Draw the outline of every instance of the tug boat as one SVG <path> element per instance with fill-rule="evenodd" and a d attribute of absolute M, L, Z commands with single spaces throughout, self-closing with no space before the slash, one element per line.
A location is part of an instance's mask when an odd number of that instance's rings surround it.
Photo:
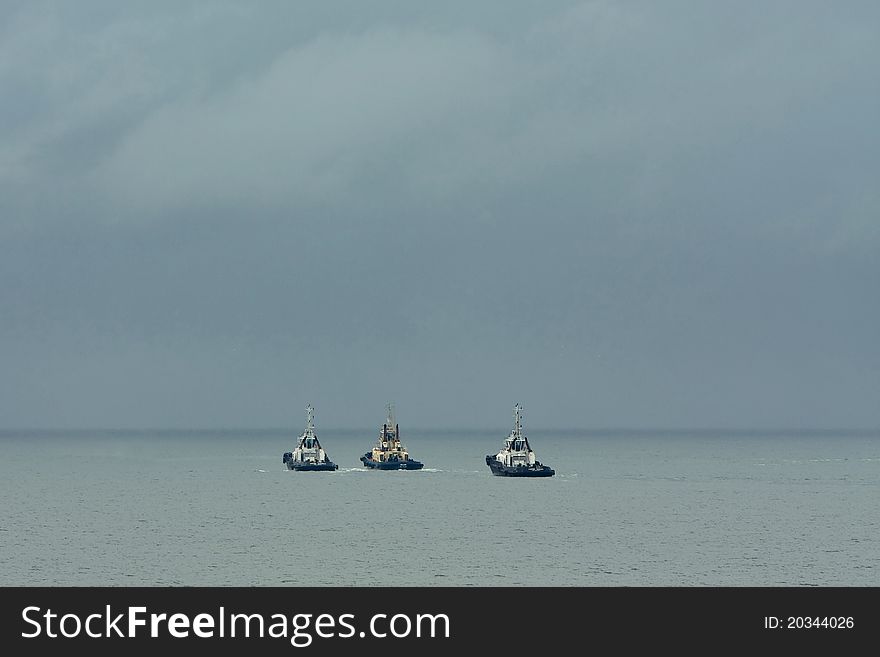
<path fill-rule="evenodd" d="M 359 458 L 366 467 L 380 470 L 418 470 L 423 468 L 423 463 L 411 458 L 399 438 L 399 425 L 395 422 L 392 404 L 387 405 L 387 419 L 381 430 L 376 444 L 371 450 Z"/>
<path fill-rule="evenodd" d="M 315 433 L 314 426 L 314 410 L 310 403 L 306 408 L 307 416 L 307 425 L 305 431 L 300 437 L 296 448 L 291 452 L 284 452 L 283 457 L 283 462 L 289 470 L 300 471 L 333 471 L 338 469 L 338 465 L 331 461 L 322 447 Z"/>
<path fill-rule="evenodd" d="M 496 455 L 486 455 L 486 463 L 490 468 L 493 475 L 513 477 L 550 477 L 556 474 L 554 470 L 536 460 L 535 452 L 531 449 L 528 439 L 522 434 L 522 407 L 517 403 L 514 408 L 514 428 L 505 441 L 504 446 Z"/>

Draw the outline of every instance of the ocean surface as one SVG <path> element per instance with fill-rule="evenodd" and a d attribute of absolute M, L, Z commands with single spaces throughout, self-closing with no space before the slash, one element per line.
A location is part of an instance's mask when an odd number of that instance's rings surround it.
<path fill-rule="evenodd" d="M 401 430 L 408 451 L 427 466 L 419 472 L 365 471 L 357 458 L 371 447 L 379 430 L 335 431 L 318 429 L 318 437 L 340 470 L 330 473 L 298 473 L 285 470 L 281 458 L 302 431 L 156 431 L 0 432 L 0 585 L 152 585 L 609 586 L 854 586 L 880 586 L 880 433 L 669 431 L 526 431 L 539 460 L 557 469 L 555 478 L 513 479 L 492 476 L 483 458 L 499 449 L 509 430 L 462 432 Z"/>

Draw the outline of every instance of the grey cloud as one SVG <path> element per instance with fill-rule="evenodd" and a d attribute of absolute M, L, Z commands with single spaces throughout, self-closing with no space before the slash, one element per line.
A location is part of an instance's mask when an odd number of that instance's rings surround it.
<path fill-rule="evenodd" d="M 328 425 L 358 425 L 393 396 L 415 424 L 497 423 L 490 411 L 520 400 L 543 425 L 876 425 L 879 378 L 877 264 L 878 85 L 874 80 L 876 6 L 867 2 L 832 8 L 820 3 L 740 3 L 729 8 L 688 3 L 458 3 L 429 8 L 402 3 L 225 4 L 22 4 L 11 12 L 0 41 L 0 176 L 0 352 L 7 366 L 0 380 L 1 425 L 280 425 L 303 397 L 327 409 Z"/>

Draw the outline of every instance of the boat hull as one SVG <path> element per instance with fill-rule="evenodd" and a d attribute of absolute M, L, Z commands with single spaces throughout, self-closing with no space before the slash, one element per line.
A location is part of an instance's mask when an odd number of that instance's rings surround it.
<path fill-rule="evenodd" d="M 289 470 L 296 471 L 316 472 L 321 471 L 334 471 L 338 469 L 338 465 L 332 462 L 318 463 L 299 463 L 288 461 L 287 466 Z"/>
<path fill-rule="evenodd" d="M 492 455 L 486 455 L 486 462 L 490 469 L 493 475 L 511 477 L 550 477 L 555 475 L 555 471 L 548 466 L 539 464 L 531 466 L 515 466 L 517 467 L 506 466 L 499 461 Z"/>
<path fill-rule="evenodd" d="M 368 453 L 360 457 L 361 462 L 368 468 L 379 470 L 419 470 L 423 468 L 423 463 L 416 460 L 411 459 L 403 461 L 379 462 L 372 459 Z"/>
<path fill-rule="evenodd" d="M 289 470 L 296 471 L 334 471 L 338 469 L 338 465 L 328 460 L 322 462 L 306 461 L 297 461 L 293 459 L 293 453 L 287 452 L 283 454 L 283 462 Z"/>

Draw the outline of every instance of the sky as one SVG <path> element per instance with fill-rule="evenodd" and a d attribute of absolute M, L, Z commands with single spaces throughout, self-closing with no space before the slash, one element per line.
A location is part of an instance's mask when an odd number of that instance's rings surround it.
<path fill-rule="evenodd" d="M 302 427 L 306 403 L 314 404 L 318 427 L 376 427 L 393 400 L 401 428 L 509 427 L 514 403 L 523 404 L 526 433 L 564 427 L 873 428 L 880 426 L 880 5 L 875 2 L 748 1 L 744 2 L 358 2 L 4 2 L 0 0 L 0 428 Z"/>

